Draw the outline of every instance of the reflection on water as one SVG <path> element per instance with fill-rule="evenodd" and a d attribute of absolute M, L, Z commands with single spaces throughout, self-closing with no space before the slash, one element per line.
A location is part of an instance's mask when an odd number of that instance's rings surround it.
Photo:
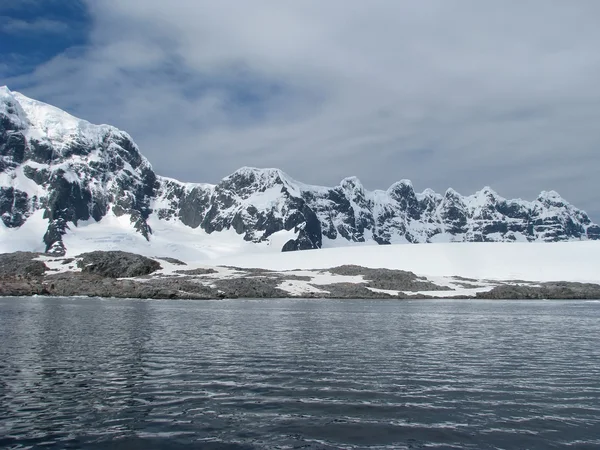
<path fill-rule="evenodd" d="M 181 301 L 31 298 L 25 299 L 1 298 L 0 303 L 0 447 L 89 448 L 329 448 L 504 448 L 600 448 L 600 304 L 594 302 L 378 301 L 287 300 Z"/>

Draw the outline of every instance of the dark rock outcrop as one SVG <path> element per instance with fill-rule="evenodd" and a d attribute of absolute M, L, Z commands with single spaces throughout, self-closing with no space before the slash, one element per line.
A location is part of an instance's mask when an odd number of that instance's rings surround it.
<path fill-rule="evenodd" d="M 367 281 L 365 287 L 387 290 L 402 291 L 425 291 L 448 290 L 448 287 L 441 287 L 419 277 L 412 272 L 382 268 L 378 269 L 369 268 L 353 265 L 344 265 L 327 270 L 333 274 L 351 276 L 363 276 Z"/>
<path fill-rule="evenodd" d="M 490 292 L 478 293 L 476 297 L 482 299 L 560 299 L 564 300 L 573 299 L 600 299 L 600 285 L 587 283 L 565 282 L 550 282 L 548 283 L 543 283 L 539 286 L 533 286 L 508 284 L 494 287 Z"/>
<path fill-rule="evenodd" d="M 0 254 L 0 278 L 7 277 L 42 277 L 48 268 L 44 262 L 36 260 L 39 254 L 31 252 L 17 252 L 13 253 L 4 253 Z"/>
<path fill-rule="evenodd" d="M 125 278 L 145 276 L 161 269 L 160 263 L 152 259 L 136 254 L 120 251 L 96 251 L 82 254 L 77 257 L 77 265 L 84 274 L 93 274 L 101 277 L 114 278 Z"/>

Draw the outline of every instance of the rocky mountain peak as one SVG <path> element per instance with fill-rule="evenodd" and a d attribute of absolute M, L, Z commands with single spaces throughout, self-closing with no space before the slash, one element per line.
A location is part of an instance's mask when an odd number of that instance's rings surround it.
<path fill-rule="evenodd" d="M 556 191 L 552 190 L 548 191 L 542 191 L 537 198 L 537 202 L 538 201 L 546 206 L 559 207 L 565 206 L 568 202 L 561 197 Z"/>
<path fill-rule="evenodd" d="M 257 192 L 264 192 L 269 189 L 276 188 L 283 192 L 288 192 L 292 191 L 295 195 L 298 195 L 296 183 L 289 176 L 279 169 L 271 168 L 264 169 L 251 167 L 242 167 L 223 179 L 217 186 L 217 189 L 226 189 L 234 191 L 239 195 L 246 198 Z"/>
<path fill-rule="evenodd" d="M 399 201 L 403 199 L 412 199 L 417 200 L 415 192 L 411 181 L 409 180 L 401 180 L 401 181 L 394 183 L 388 188 L 387 192 L 389 196 L 395 200 Z"/>
<path fill-rule="evenodd" d="M 5 226 L 20 227 L 34 211 L 40 209 L 44 211 L 44 218 L 48 220 L 48 227 L 43 238 L 47 250 L 59 254 L 64 252 L 62 237 L 71 226 L 83 220 L 100 220 L 109 212 L 117 216 L 129 215 L 132 228 L 148 238 L 151 231 L 146 221 L 150 213 L 149 203 L 154 194 L 156 178 L 149 162 L 143 156 L 128 134 L 108 125 L 93 125 L 52 106 L 26 97 L 5 88 L 0 93 L 0 157 L 0 168 L 5 180 L 0 189 L 0 212 Z"/>
<path fill-rule="evenodd" d="M 65 252 L 63 237 L 68 231 L 76 233 L 81 221 L 94 221 L 102 225 L 108 216 L 126 219 L 133 233 L 139 233 L 151 242 L 154 238 L 149 219 L 176 223 L 210 234 L 233 230 L 245 241 L 269 244 L 274 236 L 284 236 L 283 251 L 318 248 L 333 240 L 360 242 L 372 241 L 380 244 L 452 241 L 551 241 L 582 239 L 600 239 L 600 228 L 582 211 L 571 205 L 554 191 L 542 192 L 535 201 L 506 200 L 487 186 L 468 198 L 449 188 L 443 196 L 428 189 L 417 195 L 409 179 L 392 184 L 386 191 L 367 191 L 357 177 L 344 178 L 337 187 L 310 186 L 296 181 L 279 169 L 241 168 L 214 185 L 182 182 L 158 176 L 127 133 L 107 125 L 94 125 L 48 105 L 0 86 L 0 227 L 21 228 L 35 212 L 43 213 L 44 227 L 40 232 L 46 251 L 60 254 Z"/>
<path fill-rule="evenodd" d="M 223 178 L 222 182 L 237 180 L 243 180 L 249 183 L 259 183 L 265 185 L 271 186 L 275 184 L 283 184 L 285 179 L 289 178 L 284 172 L 279 169 L 273 168 L 260 168 L 244 166 L 240 168 L 231 174 Z"/>
<path fill-rule="evenodd" d="M 494 199 L 498 196 L 497 192 L 492 189 L 492 188 L 488 186 L 484 186 L 481 190 L 476 192 L 476 196 L 490 199 Z"/>
<path fill-rule="evenodd" d="M 440 200 L 443 198 L 442 195 L 436 192 L 432 189 L 431 188 L 427 188 L 421 193 L 416 195 L 419 199 L 427 197 L 434 199 L 433 198 Z"/>
<path fill-rule="evenodd" d="M 445 193 L 444 195 L 444 199 L 450 201 L 462 201 L 463 198 L 461 194 L 460 194 L 452 188 L 448 188 Z"/>
<path fill-rule="evenodd" d="M 340 183 L 340 187 L 345 191 L 354 194 L 352 195 L 359 194 L 359 195 L 364 194 L 364 187 L 359 179 L 355 176 L 350 176 L 342 179 Z"/>
<path fill-rule="evenodd" d="M 13 94 L 6 86 L 0 86 L 0 113 L 6 126 L 10 124 L 15 130 L 26 128 L 27 122 L 24 120 L 27 115 Z"/>
<path fill-rule="evenodd" d="M 415 192 L 411 180 L 402 180 L 391 185 L 387 192 L 390 198 L 397 202 L 402 210 L 406 211 L 409 216 L 414 219 L 418 219 L 421 214 L 421 210 L 418 199 Z"/>

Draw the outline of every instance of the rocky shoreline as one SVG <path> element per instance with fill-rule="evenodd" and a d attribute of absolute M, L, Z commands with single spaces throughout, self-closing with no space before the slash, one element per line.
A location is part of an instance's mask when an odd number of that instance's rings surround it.
<path fill-rule="evenodd" d="M 284 298 L 325 298 L 350 299 L 354 298 L 391 299 L 475 298 L 480 299 L 600 299 L 600 284 L 559 281 L 549 282 L 479 280 L 456 277 L 432 280 L 407 271 L 369 268 L 352 265 L 340 266 L 325 270 L 306 270 L 278 271 L 230 267 L 193 266 L 172 258 L 151 258 L 120 251 L 97 251 L 79 255 L 73 258 L 55 257 L 37 253 L 21 252 L 0 254 L 0 296 L 75 296 L 164 299 Z"/>

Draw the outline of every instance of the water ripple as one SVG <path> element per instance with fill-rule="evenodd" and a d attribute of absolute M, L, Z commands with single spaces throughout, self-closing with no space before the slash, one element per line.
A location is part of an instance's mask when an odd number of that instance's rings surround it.
<path fill-rule="evenodd" d="M 600 304 L 591 302 L 382 301 L 252 300 L 209 302 L 37 298 L 25 299 L 0 298 L 0 448 L 206 448 L 210 449 L 289 448 L 322 449 L 347 448 L 454 448 L 459 449 L 562 448 L 598 448 L 600 431 Z"/>

